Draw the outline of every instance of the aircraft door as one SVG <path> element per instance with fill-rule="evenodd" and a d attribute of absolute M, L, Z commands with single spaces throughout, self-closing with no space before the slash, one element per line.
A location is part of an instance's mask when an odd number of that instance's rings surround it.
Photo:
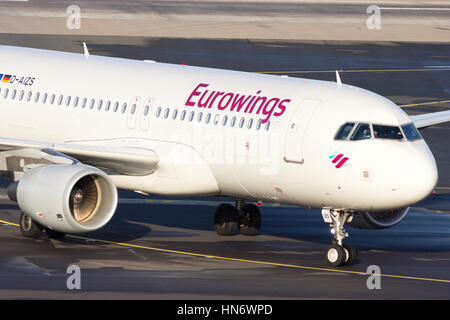
<path fill-rule="evenodd" d="M 141 102 L 141 98 L 136 96 L 132 100 L 128 110 L 127 111 L 127 125 L 129 129 L 134 129 L 136 128 L 137 120 L 140 110 Z"/>
<path fill-rule="evenodd" d="M 284 156 L 284 161 L 294 163 L 303 164 L 304 160 L 303 153 L 303 140 L 309 124 L 321 100 L 315 99 L 304 99 L 297 107 L 294 114 L 290 120 L 287 127 L 286 132 Z"/>
<path fill-rule="evenodd" d="M 142 103 L 143 108 L 140 119 L 140 128 L 142 131 L 146 131 L 149 129 L 150 115 L 150 114 L 154 107 L 154 103 L 155 99 L 150 97 L 145 100 L 143 104 Z"/>

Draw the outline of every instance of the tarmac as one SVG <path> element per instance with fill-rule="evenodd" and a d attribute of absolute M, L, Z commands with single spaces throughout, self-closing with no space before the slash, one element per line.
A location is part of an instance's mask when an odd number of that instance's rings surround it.
<path fill-rule="evenodd" d="M 412 208 L 407 217 L 397 226 L 384 230 L 368 230 L 348 229 L 350 236 L 346 242 L 358 250 L 358 256 L 353 266 L 337 268 L 326 267 L 323 255 L 331 240 L 330 228 L 322 220 L 319 210 L 267 204 L 261 205 L 262 221 L 261 235 L 254 237 L 243 236 L 223 237 L 216 235 L 213 226 L 214 209 L 219 203 L 234 201 L 228 198 L 181 198 L 145 197 L 128 192 L 121 192 L 118 210 L 110 223 L 94 233 L 80 236 L 69 235 L 63 240 L 52 240 L 44 236 L 38 240 L 24 239 L 18 230 L 19 207 L 4 197 L 0 200 L 0 298 L 5 299 L 304 299 L 450 299 L 450 157 L 448 142 L 450 127 L 448 123 L 430 127 L 422 132 L 436 159 L 440 177 L 434 194 Z M 423 43 L 388 41 L 326 41 L 162 38 L 107 36 L 20 34 L 0 34 L 0 43 L 82 53 L 82 42 L 86 40 L 91 54 L 155 60 L 165 62 L 328 80 L 333 80 L 338 69 L 343 82 L 374 91 L 394 101 L 410 115 L 449 109 L 450 57 L 450 44 L 429 42 Z M 78 266 L 81 271 L 81 289 L 69 290 L 70 265 Z M 373 275 L 371 266 L 379 267 L 380 288 L 371 287 Z"/>
<path fill-rule="evenodd" d="M 113 0 L 93 1 L 88 0 L 68 1 L 36 0 L 0 1 L 0 33 L 43 34 L 88 35 L 165 38 L 212 39 L 305 40 L 387 41 L 450 42 L 450 21 L 449 16 L 450 4 L 446 1 L 426 1 L 412 0 L 382 1 L 344 0 L 306 1 L 297 0 L 247 1 L 240 0 L 228 1 L 219 0 L 187 1 L 171 0 L 161 1 L 139 0 L 131 1 Z"/>

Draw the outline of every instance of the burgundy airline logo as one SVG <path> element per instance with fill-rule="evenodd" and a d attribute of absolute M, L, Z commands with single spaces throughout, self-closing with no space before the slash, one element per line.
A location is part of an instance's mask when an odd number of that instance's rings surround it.
<path fill-rule="evenodd" d="M 263 92 L 259 90 L 254 94 L 243 94 L 232 92 L 228 92 L 216 90 L 212 90 L 209 88 L 210 84 L 200 83 L 196 87 L 190 94 L 185 103 L 186 106 L 196 106 L 200 108 L 216 109 L 222 111 L 227 109 L 231 111 L 238 112 L 261 115 L 262 123 L 266 123 L 272 116 L 276 117 L 280 116 L 285 112 L 287 104 L 292 100 L 290 99 L 283 99 L 275 97 L 271 98 L 260 94 Z"/>
<path fill-rule="evenodd" d="M 337 164 L 334 166 L 339 169 L 340 168 L 349 160 L 349 158 L 344 156 L 344 154 L 340 153 L 337 151 L 335 151 L 328 157 L 333 160 L 332 161 L 333 164 Z"/>

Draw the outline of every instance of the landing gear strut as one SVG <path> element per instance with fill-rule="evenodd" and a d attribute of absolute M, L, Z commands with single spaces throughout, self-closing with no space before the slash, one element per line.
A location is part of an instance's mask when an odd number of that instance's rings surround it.
<path fill-rule="evenodd" d="M 328 264 L 334 267 L 345 265 L 349 265 L 353 264 L 356 254 L 355 250 L 350 246 L 342 243 L 343 241 L 348 235 L 344 228 L 344 223 L 352 221 L 353 213 L 345 211 L 337 210 L 327 210 L 323 209 L 322 212 L 325 222 L 330 222 L 331 232 L 334 236 L 333 244 L 326 250 L 325 258 Z"/>
<path fill-rule="evenodd" d="M 217 234 L 225 236 L 231 236 L 236 234 L 239 228 L 241 234 L 249 236 L 255 236 L 258 234 L 261 227 L 261 215 L 258 207 L 253 204 L 246 204 L 243 198 L 237 198 L 235 206 L 228 204 L 220 204 L 216 210 L 214 220 L 214 226 Z"/>

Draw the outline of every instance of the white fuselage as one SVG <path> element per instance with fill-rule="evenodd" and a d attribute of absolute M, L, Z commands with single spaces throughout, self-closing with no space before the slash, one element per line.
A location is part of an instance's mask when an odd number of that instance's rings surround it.
<path fill-rule="evenodd" d="M 413 141 L 378 139 L 373 138 L 355 141 L 333 139 L 339 128 L 346 122 L 362 122 L 394 126 L 410 123 L 409 117 L 396 105 L 383 97 L 359 88 L 330 82 L 140 61 L 66 53 L 0 46 L 0 74 L 12 76 L 0 84 L 1 136 L 50 142 L 95 145 L 109 145 L 150 149 L 156 152 L 160 158 L 157 171 L 147 176 L 110 175 L 117 187 L 154 194 L 179 195 L 227 195 L 323 208 L 344 208 L 354 210 L 384 210 L 408 206 L 426 197 L 437 183 L 437 170 L 433 156 L 423 139 Z M 332 154 L 341 154 L 339 161 L 332 163 Z"/>

